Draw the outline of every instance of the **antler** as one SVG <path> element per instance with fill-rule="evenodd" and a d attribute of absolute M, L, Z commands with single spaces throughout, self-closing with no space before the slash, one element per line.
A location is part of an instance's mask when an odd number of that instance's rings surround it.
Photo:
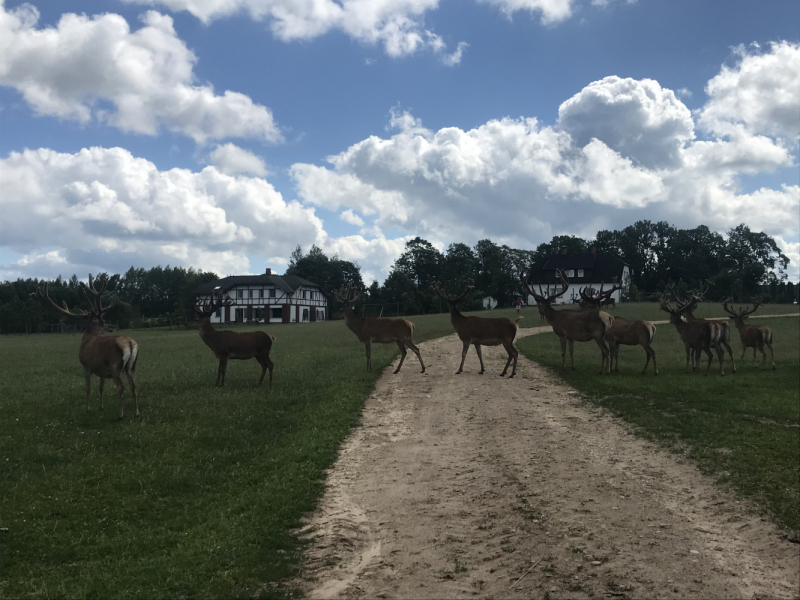
<path fill-rule="evenodd" d="M 680 311 L 672 308 L 670 301 L 673 300 L 678 304 L 678 302 L 672 292 L 672 285 L 668 285 L 663 293 L 657 293 L 656 296 L 659 302 L 661 310 L 669 313 L 672 315 L 681 313 Z"/>
<path fill-rule="evenodd" d="M 89 273 L 89 284 L 88 286 L 82 282 L 81 283 L 84 293 L 92 311 L 93 311 L 99 319 L 110 309 L 116 305 L 116 297 L 113 297 L 111 303 L 104 307 L 102 304 L 102 296 L 106 288 L 108 281 L 106 278 L 103 282 L 101 287 L 98 291 L 95 286 L 95 281 L 92 275 Z"/>
<path fill-rule="evenodd" d="M 453 299 L 445 290 L 442 289 L 440 282 L 436 281 L 431 283 L 430 288 L 437 296 L 446 301 L 458 304 L 462 302 L 465 298 L 474 288 L 474 282 L 471 278 L 467 284 L 467 288 L 459 295 Z"/>
<path fill-rule="evenodd" d="M 345 304 L 354 304 L 363 294 L 366 288 L 363 288 L 359 291 L 351 298 L 351 293 L 353 292 L 353 288 L 352 284 L 343 284 L 338 292 L 333 293 L 335 301 Z"/>
<path fill-rule="evenodd" d="M 77 309 L 80 313 L 74 313 L 70 311 L 65 301 L 62 302 L 63 308 L 57 305 L 49 298 L 48 289 L 48 285 L 46 282 L 43 289 L 40 287 L 29 296 L 40 302 L 47 307 L 67 317 L 74 318 L 82 318 L 91 317 L 92 314 L 81 309 Z"/>
<path fill-rule="evenodd" d="M 556 272 L 564 287 L 560 292 L 552 294 L 547 293 L 542 290 L 541 283 L 538 284 L 539 288 L 539 294 L 533 291 L 528 282 L 532 269 L 532 265 L 524 274 L 521 280 L 521 282 L 526 290 L 536 299 L 537 303 L 551 303 L 556 298 L 564 294 L 567 290 L 569 286 L 569 281 L 563 271 L 557 269 Z"/>
<path fill-rule="evenodd" d="M 733 301 L 733 298 L 729 298 L 724 301 L 723 305 L 723 309 L 727 312 L 733 316 L 743 318 L 752 313 L 756 311 L 758 307 L 762 304 L 762 299 L 759 297 L 753 297 L 751 299 L 753 303 L 753 307 L 751 310 L 747 310 L 749 307 L 740 307 L 738 313 L 735 312 L 728 307 L 728 303 Z"/>
<path fill-rule="evenodd" d="M 235 303 L 231 298 L 219 291 L 219 296 L 218 300 L 215 300 L 215 292 L 212 290 L 210 301 L 196 304 L 193 307 L 193 311 L 202 318 L 208 317 L 214 313 L 219 309 L 226 306 L 231 306 Z"/>

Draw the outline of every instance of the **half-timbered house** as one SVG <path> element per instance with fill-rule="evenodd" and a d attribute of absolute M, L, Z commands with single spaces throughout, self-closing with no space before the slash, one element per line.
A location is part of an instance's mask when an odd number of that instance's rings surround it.
<path fill-rule="evenodd" d="M 580 288 L 593 288 L 598 291 L 603 284 L 604 289 L 611 289 L 615 280 L 621 283 L 622 289 L 616 291 L 610 296 L 617 302 L 627 295 L 630 282 L 631 270 L 629 265 L 616 255 L 596 252 L 595 248 L 591 248 L 590 252 L 585 254 L 568 254 L 565 248 L 558 254 L 543 257 L 532 265 L 529 284 L 537 290 L 540 284 L 544 292 L 552 294 L 561 290 L 563 285 L 557 274 L 557 270 L 563 271 L 570 284 L 565 294 L 556 299 L 557 304 L 578 302 Z M 528 294 L 527 304 L 534 305 L 536 300 Z"/>
<path fill-rule="evenodd" d="M 323 321 L 329 318 L 328 311 L 327 297 L 320 286 L 297 276 L 273 274 L 270 268 L 264 274 L 258 275 L 231 276 L 198 286 L 193 292 L 198 303 L 210 301 L 212 293 L 217 296 L 222 293 L 233 301 L 232 306 L 220 308 L 211 318 L 211 323 L 290 323 Z"/>

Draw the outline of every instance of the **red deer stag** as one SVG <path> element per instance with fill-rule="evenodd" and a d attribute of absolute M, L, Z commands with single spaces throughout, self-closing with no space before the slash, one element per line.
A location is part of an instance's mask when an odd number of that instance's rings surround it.
<path fill-rule="evenodd" d="M 654 374 L 658 374 L 655 352 L 651 346 L 657 327 L 650 321 L 625 319 L 614 315 L 612 325 L 605 338 L 610 347 L 611 367 L 618 373 L 618 358 L 620 345 L 642 346 L 646 353 L 647 359 L 642 374 L 646 373 L 651 357 L 654 364 Z M 592 295 L 583 291 L 583 289 L 579 290 L 581 298 L 581 306 L 585 309 L 598 309 L 604 304 L 605 298 L 622 287 L 615 283 L 611 290 Z"/>
<path fill-rule="evenodd" d="M 701 284 L 699 288 L 690 292 L 690 298 L 685 300 L 680 296 L 675 286 L 669 286 L 668 289 L 677 303 L 681 306 L 681 313 L 687 322 L 701 321 L 717 323 L 721 328 L 718 344 L 724 356 L 725 349 L 731 358 L 733 373 L 736 373 L 736 366 L 730 343 L 731 335 L 730 326 L 727 320 L 721 319 L 704 319 L 694 317 L 693 312 L 699 303 L 703 301 L 704 297 L 710 286 L 710 279 L 705 288 Z M 699 363 L 699 350 L 696 350 L 697 360 Z"/>
<path fill-rule="evenodd" d="M 561 342 L 562 368 L 566 368 L 566 349 L 568 341 L 571 365 L 574 371 L 574 341 L 585 342 L 594 340 L 602 352 L 601 375 L 610 372 L 610 353 L 605 338 L 613 323 L 613 318 L 608 313 L 597 310 L 556 310 L 551 306 L 554 300 L 565 293 L 569 286 L 569 281 L 562 271 L 558 270 L 557 274 L 564 288 L 558 293 L 543 292 L 540 284 L 538 294 L 529 286 L 530 268 L 523 276 L 522 281 L 523 285 L 536 301 L 538 310 L 551 326 Z"/>
<path fill-rule="evenodd" d="M 135 379 L 135 371 L 138 354 L 138 345 L 133 339 L 124 336 L 106 337 L 101 335 L 105 328 L 104 316 L 116 303 L 115 297 L 109 305 L 103 306 L 102 297 L 108 281 L 104 280 L 100 289 L 96 289 L 91 273 L 88 286 L 81 284 L 89 304 L 89 311 L 71 312 L 65 302 L 61 308 L 49 298 L 47 283 L 30 295 L 46 307 L 66 317 L 82 321 L 85 327 L 78 354 L 79 360 L 83 367 L 86 383 L 86 409 L 88 413 L 91 388 L 91 375 L 97 375 L 100 379 L 99 386 L 100 410 L 104 410 L 103 395 L 105 379 L 112 378 L 118 389 L 119 401 L 119 419 L 124 418 L 124 405 L 123 400 L 124 388 L 120 374 L 125 374 L 130 384 L 135 403 L 135 416 L 140 416 Z"/>
<path fill-rule="evenodd" d="M 756 311 L 761 304 L 761 298 L 752 298 L 753 308 L 750 310 L 740 307 L 738 313 L 733 310 L 727 305 L 734 300 L 731 297 L 723 302 L 723 309 L 730 314 L 739 332 L 742 345 L 742 355 L 741 359 L 744 359 L 747 348 L 752 347 L 755 361 L 757 348 L 763 356 L 762 367 L 765 367 L 766 355 L 764 350 L 764 346 L 769 347 L 772 360 L 772 369 L 776 369 L 772 344 L 772 332 L 770 328 L 763 326 L 745 324 L 744 320 L 751 314 Z"/>
<path fill-rule="evenodd" d="M 334 293 L 334 299 L 342 304 L 341 309 L 334 314 L 334 318 L 344 318 L 346 326 L 365 344 L 367 361 L 367 370 L 372 370 L 371 353 L 372 343 L 390 343 L 395 342 L 400 350 L 401 356 L 398 366 L 393 373 L 398 374 L 407 355 L 406 347 L 410 348 L 416 355 L 422 368 L 421 372 L 425 373 L 425 366 L 418 348 L 413 342 L 412 338 L 415 326 L 412 322 L 401 318 L 390 318 L 358 317 L 353 310 L 353 306 L 363 293 L 363 289 L 356 294 L 352 287 L 343 285 L 339 292 Z"/>
<path fill-rule="evenodd" d="M 689 365 L 691 361 L 693 371 L 699 368 L 700 352 L 705 352 L 708 357 L 708 364 L 706 375 L 708 375 L 713 358 L 711 348 L 716 349 L 720 365 L 720 375 L 724 375 L 723 363 L 724 359 L 724 354 L 719 341 L 722 331 L 722 327 L 718 322 L 712 321 L 699 320 L 688 322 L 682 315 L 684 307 L 677 303 L 675 307 L 671 306 L 672 296 L 668 291 L 658 295 L 659 304 L 661 309 L 670 314 L 670 322 L 676 329 L 685 345 L 686 353 L 686 371 L 689 372 Z"/>
<path fill-rule="evenodd" d="M 215 300 L 213 292 L 209 303 L 197 304 L 192 308 L 200 319 L 199 328 L 199 333 L 202 340 L 212 351 L 219 361 L 216 385 L 220 387 L 224 386 L 228 359 L 237 359 L 244 360 L 255 358 L 262 368 L 262 373 L 258 385 L 262 385 L 267 369 L 269 370 L 269 383 L 272 384 L 273 369 L 274 365 L 269 356 L 275 337 L 262 331 L 238 332 L 214 329 L 210 321 L 211 316 L 222 307 L 233 305 L 233 301 L 220 293 L 219 298 Z"/>
<path fill-rule="evenodd" d="M 505 376 L 513 358 L 513 368 L 509 379 L 515 376 L 518 357 L 518 352 L 513 343 L 519 327 L 518 322 L 522 317 L 513 320 L 508 318 L 487 318 L 472 316 L 465 316 L 459 312 L 458 307 L 474 287 L 471 280 L 466 289 L 456 297 L 452 297 L 444 291 L 438 281 L 431 284 L 432 291 L 440 298 L 448 303 L 449 310 L 452 324 L 463 344 L 462 357 L 460 365 L 456 375 L 462 373 L 466 355 L 470 345 L 474 345 L 481 365 L 480 375 L 485 372 L 481 349 L 481 345 L 492 346 L 503 345 L 508 354 L 508 358 L 505 367 L 500 376 Z"/>

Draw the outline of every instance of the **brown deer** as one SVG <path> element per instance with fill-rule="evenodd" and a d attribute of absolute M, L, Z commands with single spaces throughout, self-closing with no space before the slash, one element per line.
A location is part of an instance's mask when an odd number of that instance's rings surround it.
<path fill-rule="evenodd" d="M 594 340 L 602 352 L 601 375 L 610 372 L 610 353 L 605 338 L 613 323 L 613 317 L 605 312 L 597 310 L 556 310 L 551 306 L 554 300 L 565 293 L 569 286 L 569 281 L 563 271 L 557 269 L 557 274 L 563 284 L 563 288 L 560 292 L 551 294 L 543 291 L 540 284 L 538 295 L 528 284 L 530 269 L 523 275 L 522 284 L 535 299 L 539 313 L 544 316 L 561 342 L 562 368 L 566 368 L 566 349 L 568 341 L 571 365 L 574 371 L 574 341 L 585 342 Z"/>
<path fill-rule="evenodd" d="M 763 357 L 762 364 L 765 368 L 766 354 L 763 347 L 766 346 L 770 349 L 773 370 L 776 369 L 772 344 L 772 332 L 770 328 L 764 326 L 754 325 L 747 325 L 744 321 L 751 314 L 756 311 L 761 304 L 761 298 L 752 298 L 753 308 L 750 310 L 740 307 L 738 313 L 733 310 L 727 305 L 734 300 L 731 297 L 723 302 L 723 309 L 732 316 L 728 317 L 733 320 L 739 332 L 742 345 L 742 361 L 744 358 L 747 348 L 752 347 L 754 360 L 756 359 L 756 348 L 760 351 Z"/>
<path fill-rule="evenodd" d="M 83 322 L 85 328 L 81 341 L 78 357 L 83 367 L 86 384 L 86 409 L 88 413 L 91 388 L 91 375 L 97 375 L 100 379 L 99 386 L 100 410 L 104 410 L 103 395 L 105 379 L 112 378 L 118 389 L 119 401 L 119 419 L 124 418 L 124 408 L 123 397 L 125 389 L 120 375 L 125 374 L 130 384 L 135 403 L 135 416 L 140 416 L 135 379 L 135 371 L 138 354 L 138 345 L 133 339 L 124 336 L 106 337 L 101 335 L 105 328 L 104 316 L 116 303 L 115 297 L 109 305 L 103 306 L 102 297 L 108 281 L 104 280 L 100 289 L 96 288 L 91 273 L 88 286 L 80 282 L 89 304 L 89 312 L 79 309 L 72 313 L 64 301 L 62 308 L 55 304 L 49 297 L 47 284 L 29 295 L 43 304 L 47 308 L 63 316 Z"/>
<path fill-rule="evenodd" d="M 334 314 L 334 318 L 344 318 L 346 326 L 365 344 L 367 361 L 367 370 L 372 370 L 371 353 L 372 343 L 390 343 L 395 342 L 400 350 L 401 356 L 398 366 L 393 373 L 398 374 L 407 355 L 406 347 L 410 348 L 416 355 L 422 368 L 421 373 L 425 373 L 425 366 L 419 350 L 412 340 L 415 325 L 408 320 L 400 318 L 393 318 L 359 317 L 353 310 L 353 306 L 363 293 L 363 289 L 357 293 L 349 286 L 343 285 L 339 292 L 334 292 L 334 299 L 342 304 L 341 309 Z"/>
<path fill-rule="evenodd" d="M 619 345 L 641 345 L 646 352 L 647 358 L 642 374 L 646 373 L 651 357 L 654 364 L 654 374 L 658 374 L 655 352 L 651 346 L 657 328 L 652 322 L 641 320 L 633 320 L 614 316 L 612 325 L 605 338 L 610 348 L 611 368 L 618 372 Z M 605 298 L 622 287 L 615 283 L 611 290 L 593 295 L 581 289 L 579 293 L 581 297 L 581 306 L 585 309 L 598 309 L 604 305 Z"/>
<path fill-rule="evenodd" d="M 700 321 L 712 322 L 716 323 L 722 328 L 718 342 L 723 355 L 726 349 L 731 359 L 733 372 L 736 373 L 736 366 L 730 343 L 731 335 L 730 326 L 727 320 L 721 319 L 704 319 L 694 317 L 693 313 L 700 301 L 702 302 L 710 286 L 711 281 L 709 280 L 704 288 L 701 280 L 700 287 L 690 292 L 690 299 L 684 300 L 679 294 L 676 287 L 672 285 L 667 288 L 670 292 L 677 303 L 681 304 L 681 313 L 687 322 Z M 699 362 L 699 349 L 696 352 Z"/>
<path fill-rule="evenodd" d="M 466 355 L 471 344 L 475 347 L 481 366 L 480 375 L 485 372 L 481 349 L 481 345 L 492 346 L 503 345 L 508 354 L 508 358 L 505 367 L 500 376 L 505 376 L 513 358 L 513 368 L 509 379 L 515 376 L 518 357 L 518 352 L 513 343 L 519 327 L 518 322 L 522 317 L 513 320 L 508 318 L 487 318 L 472 316 L 465 316 L 459 311 L 458 306 L 474 288 L 474 284 L 470 281 L 466 289 L 458 296 L 452 297 L 442 289 L 439 282 L 432 283 L 431 288 L 434 293 L 448 304 L 452 324 L 463 344 L 461 363 L 456 374 L 462 373 Z"/>
<path fill-rule="evenodd" d="M 275 337 L 262 331 L 244 332 L 237 332 L 214 329 L 210 321 L 211 316 L 220 308 L 232 305 L 233 301 L 221 293 L 216 301 L 212 291 L 210 303 L 198 304 L 192 308 L 200 319 L 199 326 L 199 333 L 202 340 L 212 351 L 219 361 L 216 385 L 220 387 L 224 386 L 228 359 L 237 359 L 244 360 L 255 358 L 262 368 L 262 373 L 258 385 L 262 385 L 267 369 L 269 370 L 269 383 L 272 384 L 273 369 L 274 365 L 269 356 Z"/>
<path fill-rule="evenodd" d="M 684 307 L 677 303 L 675 307 L 671 306 L 672 295 L 668 291 L 657 295 L 661 309 L 670 314 L 670 322 L 676 329 L 685 345 L 686 353 L 686 369 L 688 373 L 690 361 L 692 366 L 692 371 L 699 369 L 700 352 L 705 352 L 708 357 L 708 364 L 706 375 L 708 375 L 713 358 L 711 347 L 717 351 L 720 367 L 720 375 L 724 376 L 724 370 L 723 366 L 724 354 L 719 341 L 722 331 L 721 325 L 714 321 L 698 320 L 689 322 L 682 315 Z"/>

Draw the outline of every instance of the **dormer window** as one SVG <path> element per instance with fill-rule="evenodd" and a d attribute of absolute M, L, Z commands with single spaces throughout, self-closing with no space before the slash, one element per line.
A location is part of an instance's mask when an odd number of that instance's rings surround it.
<path fill-rule="evenodd" d="M 566 276 L 570 278 L 574 277 L 574 270 L 567 270 L 566 272 Z"/>
<path fill-rule="evenodd" d="M 580 269 L 578 271 L 578 277 L 580 278 L 584 277 L 584 270 Z"/>

